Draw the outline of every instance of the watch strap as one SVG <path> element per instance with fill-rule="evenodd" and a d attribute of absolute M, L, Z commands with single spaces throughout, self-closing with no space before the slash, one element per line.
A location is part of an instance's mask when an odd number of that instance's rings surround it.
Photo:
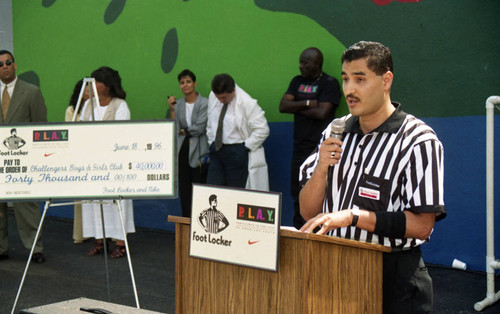
<path fill-rule="evenodd" d="M 351 226 L 356 226 L 359 218 L 359 211 L 352 211 L 353 216 L 351 224 Z"/>

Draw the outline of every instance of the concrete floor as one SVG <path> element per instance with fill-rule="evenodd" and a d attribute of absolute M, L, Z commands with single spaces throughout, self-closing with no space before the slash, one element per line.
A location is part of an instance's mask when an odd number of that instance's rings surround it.
<path fill-rule="evenodd" d="M 43 238 L 47 262 L 43 264 L 31 264 L 16 307 L 16 314 L 21 310 L 78 298 L 82 297 L 135 307 L 136 303 L 127 258 L 122 258 L 114 260 L 108 259 L 109 285 L 109 296 L 108 294 L 104 256 L 85 257 L 85 251 L 91 247 L 91 241 L 76 245 L 72 242 L 72 221 L 59 218 L 47 217 L 44 224 Z M 128 237 L 140 307 L 147 310 L 168 313 L 175 313 L 175 240 L 173 232 L 139 229 Z M 457 270 L 452 268 L 428 265 L 434 282 L 434 313 L 477 313 L 473 307 L 475 302 L 480 301 L 486 296 L 486 275 L 482 272 L 473 272 Z M 10 313 L 22 278 L 29 252 L 24 249 L 18 236 L 13 214 L 9 213 L 10 252 L 8 260 L 0 261 L 0 313 Z M 480 313 L 500 313 L 500 301 L 485 309 Z M 500 291 L 500 281 L 497 275 L 496 288 Z"/>

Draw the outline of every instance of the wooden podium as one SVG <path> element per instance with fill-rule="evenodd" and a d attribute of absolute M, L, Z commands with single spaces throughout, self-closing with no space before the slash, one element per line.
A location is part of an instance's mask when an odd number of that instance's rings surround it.
<path fill-rule="evenodd" d="M 338 238 L 298 232 L 280 229 L 278 273 L 269 271 L 189 257 L 190 218 L 169 216 L 168 221 L 176 223 L 175 308 L 177 313 L 366 313 L 382 313 L 382 253 L 391 251 L 383 246 Z"/>

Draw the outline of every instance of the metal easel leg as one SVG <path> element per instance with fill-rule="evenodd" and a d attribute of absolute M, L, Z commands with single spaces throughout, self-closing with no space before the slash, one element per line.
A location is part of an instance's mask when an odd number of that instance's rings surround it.
<path fill-rule="evenodd" d="M 105 230 L 105 224 L 104 220 L 103 205 L 101 200 L 99 203 L 100 205 L 101 221 L 103 237 L 104 252 L 105 264 L 106 279 L 107 287 L 108 301 L 110 301 L 111 300 L 110 293 L 109 268 L 108 265 L 108 260 L 107 253 L 108 251 L 107 246 L 107 242 Z"/>
<path fill-rule="evenodd" d="M 121 223 L 124 240 L 126 251 L 131 277 L 135 298 L 136 303 L 136 307 L 139 309 L 140 308 L 138 296 L 136 287 L 134 274 L 130 254 L 125 227 L 125 224 L 122 212 L 121 201 L 119 200 L 114 200 L 115 204 L 117 204 L 118 209 L 120 216 Z"/>
<path fill-rule="evenodd" d="M 41 217 L 37 231 L 35 236 L 29 256 L 27 262 L 21 281 L 15 300 L 12 309 L 11 314 L 13 314 L 17 305 L 18 300 L 23 286 L 24 282 L 33 254 L 36 242 L 37 242 L 43 223 L 46 213 L 51 202 L 46 200 L 43 213 Z"/>

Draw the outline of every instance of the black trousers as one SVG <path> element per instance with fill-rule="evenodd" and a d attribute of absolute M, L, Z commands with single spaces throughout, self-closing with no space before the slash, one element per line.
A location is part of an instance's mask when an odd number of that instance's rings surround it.
<path fill-rule="evenodd" d="M 305 160 L 309 155 L 302 152 L 298 152 L 294 151 L 292 156 L 291 167 L 291 185 L 290 189 L 293 202 L 294 212 L 293 223 L 295 228 L 300 229 L 306 222 L 300 214 L 299 195 L 301 188 L 299 181 L 299 175 L 300 167 Z"/>
<path fill-rule="evenodd" d="M 248 176 L 248 150 L 243 143 L 235 144 L 224 144 L 219 151 L 215 151 L 215 146 L 213 142 L 210 147 L 210 164 L 207 176 L 207 183 L 215 185 L 245 188 Z"/>
<path fill-rule="evenodd" d="M 178 165 L 178 174 L 179 192 L 183 217 L 191 217 L 192 195 L 192 183 L 205 183 L 206 177 L 206 167 L 200 166 L 201 167 L 192 168 L 189 164 L 189 138 L 186 136 L 179 152 Z"/>
<path fill-rule="evenodd" d="M 383 314 L 394 313 L 428 313 L 432 310 L 433 298 L 433 291 L 432 280 L 423 261 L 420 247 L 409 250 L 388 253 L 384 253 L 383 260 Z"/>

